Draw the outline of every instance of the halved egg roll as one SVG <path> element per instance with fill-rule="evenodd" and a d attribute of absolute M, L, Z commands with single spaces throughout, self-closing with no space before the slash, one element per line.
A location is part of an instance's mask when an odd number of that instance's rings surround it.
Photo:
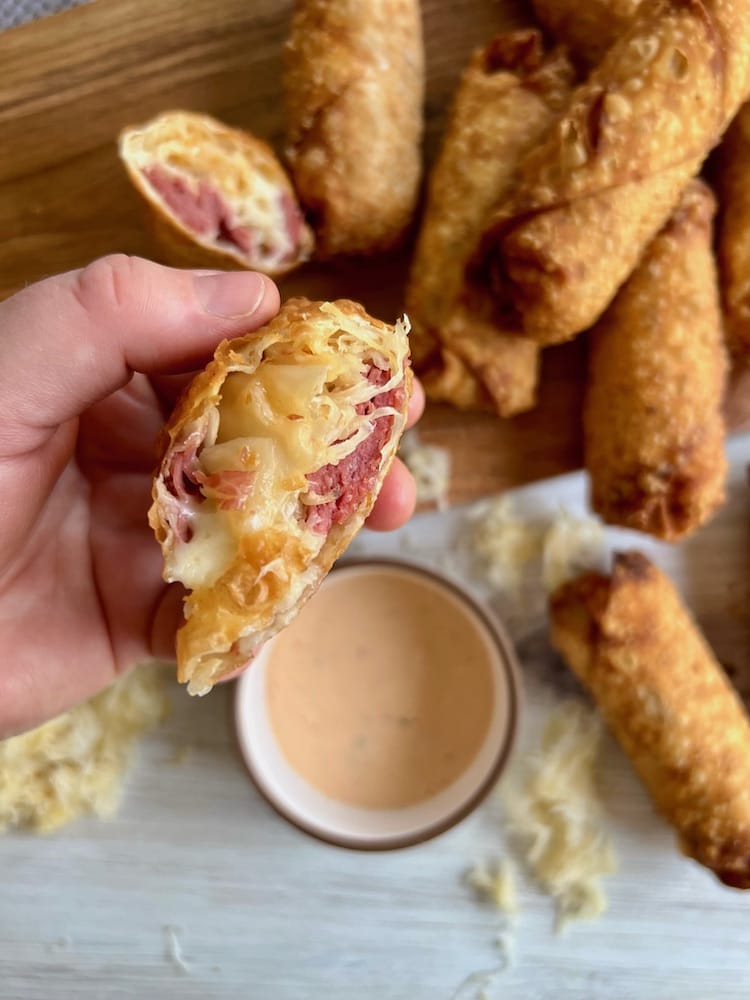
<path fill-rule="evenodd" d="M 155 236 L 167 262 L 185 266 L 243 267 L 279 276 L 311 256 L 313 235 L 304 221 L 293 189 L 286 173 L 268 144 L 247 133 L 227 126 L 206 115 L 183 111 L 168 111 L 142 126 L 126 128 L 120 135 L 119 152 L 130 179 L 148 204 Z"/>
<path fill-rule="evenodd" d="M 560 50 L 546 54 L 538 30 L 520 30 L 496 36 L 487 46 L 476 51 L 463 74 L 450 113 L 439 156 L 430 175 L 426 205 L 407 290 L 407 310 L 413 325 L 412 348 L 416 370 L 425 373 L 424 384 L 428 397 L 464 408 L 493 410 L 501 416 L 509 416 L 534 406 L 539 351 L 534 343 L 518 337 L 519 327 L 505 327 L 473 290 L 470 301 L 460 301 L 467 296 L 465 267 L 476 246 L 490 212 L 508 191 L 521 156 L 530 150 L 549 126 L 568 93 L 572 80 L 572 66 Z"/>
<path fill-rule="evenodd" d="M 640 263 L 592 333 L 584 414 L 585 464 L 590 477 L 591 505 L 607 522 L 651 533 L 670 542 L 684 537 L 702 525 L 723 501 L 727 466 L 724 450 L 725 427 L 722 412 L 727 366 L 712 240 L 713 197 L 706 185 L 697 180 L 690 183 L 675 214 L 650 245 Z"/>
<path fill-rule="evenodd" d="M 419 193 L 424 87 L 424 57 L 419 0 L 296 0 L 286 49 L 284 79 L 287 157 L 299 197 L 316 229 L 318 255 L 360 254 L 386 250 L 401 242 L 411 222 Z"/>
<path fill-rule="evenodd" d="M 370 317 L 359 305 L 349 301 L 313 302 L 301 298 L 287 301 L 278 316 L 260 330 L 219 346 L 211 364 L 191 382 L 166 426 L 162 459 L 155 478 L 149 520 L 163 551 L 165 580 L 182 583 L 190 592 L 185 603 L 186 621 L 177 634 L 178 676 L 193 694 L 205 694 L 218 679 L 249 663 L 259 646 L 288 623 L 317 587 L 368 516 L 399 444 L 405 421 L 411 386 L 406 321 L 390 326 Z"/>
<path fill-rule="evenodd" d="M 553 35 L 556 40 L 568 46 L 576 61 L 587 67 L 596 65 L 621 34 L 628 29 L 643 0 L 554 0 L 532 0 L 534 11 L 541 25 Z"/>
<path fill-rule="evenodd" d="M 611 576 L 588 572 L 563 585 L 551 595 L 552 642 L 591 694 L 650 794 L 657 809 L 676 829 L 683 852 L 713 871 L 721 881 L 736 888 L 750 888 L 750 722 L 739 699 L 671 582 L 641 553 L 617 554 Z"/>
<path fill-rule="evenodd" d="M 750 92 L 750 0 L 686 2 L 655 0 L 640 7 L 629 30 L 619 37 L 583 85 L 575 89 L 566 108 L 545 139 L 524 159 L 517 188 L 487 226 L 481 257 L 489 271 L 497 300 L 513 305 L 520 314 L 525 332 L 543 343 L 563 341 L 594 324 L 675 208 L 683 191 Z"/>

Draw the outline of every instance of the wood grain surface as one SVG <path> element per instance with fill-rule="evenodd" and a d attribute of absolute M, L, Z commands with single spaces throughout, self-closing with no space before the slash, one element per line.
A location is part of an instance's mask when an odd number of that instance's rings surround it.
<path fill-rule="evenodd" d="M 116 251 L 156 256 L 143 223 L 142 208 L 117 159 L 115 140 L 120 129 L 171 107 L 206 111 L 269 139 L 279 149 L 281 144 L 280 89 L 281 46 L 287 30 L 291 0 L 98 0 L 79 8 L 0 34 L 0 298 L 45 275 L 76 267 L 100 255 Z M 580 405 L 585 357 L 585 343 L 581 341 L 545 352 L 540 405 L 534 412 L 510 421 L 457 413 L 445 407 L 431 407 L 422 424 L 422 439 L 449 447 L 453 458 L 451 498 L 459 502 L 574 468 L 580 464 Z M 497 30 L 519 24 L 529 17 L 524 4 L 509 0 L 423 0 L 428 73 L 426 159 L 433 158 L 447 106 L 459 74 L 471 50 Z M 380 259 L 347 261 L 325 267 L 311 265 L 282 282 L 283 294 L 359 298 L 376 314 L 392 320 L 402 307 L 407 255 Z M 750 409 L 741 390 L 732 394 L 732 422 L 735 427 L 750 426 Z"/>

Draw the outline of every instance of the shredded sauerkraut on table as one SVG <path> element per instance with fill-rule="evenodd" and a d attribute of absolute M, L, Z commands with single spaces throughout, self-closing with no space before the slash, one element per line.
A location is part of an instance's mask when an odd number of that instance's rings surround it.
<path fill-rule="evenodd" d="M 154 666 L 145 666 L 135 670 L 89 701 L 29 732 L 0 742 L 0 833 L 12 828 L 21 828 L 45 833 L 55 830 L 90 812 L 104 819 L 113 816 L 120 804 L 123 780 L 132 758 L 133 749 L 140 736 L 158 724 L 165 716 L 168 708 L 163 671 Z"/>

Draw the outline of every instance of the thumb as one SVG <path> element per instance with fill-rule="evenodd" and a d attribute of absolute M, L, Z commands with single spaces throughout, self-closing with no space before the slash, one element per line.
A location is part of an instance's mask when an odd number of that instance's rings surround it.
<path fill-rule="evenodd" d="M 4 403 L 0 437 L 0 452 L 9 456 L 43 445 L 57 427 L 86 410 L 89 406 L 125 385 L 135 370 L 149 374 L 187 371 L 204 362 L 222 339 L 243 334 L 261 326 L 279 310 L 279 297 L 275 285 L 265 276 L 251 272 L 185 271 L 167 268 L 143 259 L 117 255 L 99 259 L 85 268 L 47 279 L 31 286 L 0 304 L 0 398 Z"/>

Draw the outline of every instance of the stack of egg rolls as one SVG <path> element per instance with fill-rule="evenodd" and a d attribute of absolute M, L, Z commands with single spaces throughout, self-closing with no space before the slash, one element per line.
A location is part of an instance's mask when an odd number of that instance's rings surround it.
<path fill-rule="evenodd" d="M 424 216 L 415 253 L 407 296 L 407 310 L 413 325 L 412 349 L 415 366 L 422 372 L 428 397 L 464 408 L 486 408 L 504 417 L 531 407 L 535 400 L 538 346 L 532 341 L 518 336 L 518 326 L 506 326 L 483 288 L 466 286 L 464 268 L 477 243 L 488 214 L 511 188 L 519 159 L 537 144 L 568 96 L 572 80 L 572 66 L 560 49 L 545 54 L 540 31 L 524 30 L 497 36 L 484 48 L 475 52 L 463 75 L 451 110 L 439 156 L 430 177 Z"/>
<path fill-rule="evenodd" d="M 750 104 L 744 104 L 730 125 L 720 145 L 713 172 L 720 201 L 717 247 L 721 281 L 723 310 L 727 345 L 735 358 L 746 357 L 750 351 Z M 540 22 L 555 38 L 569 47 L 576 62 L 585 67 L 595 66 L 620 35 L 629 28 L 643 0 L 590 0 L 582 7 L 578 0 L 533 0 L 534 9 Z"/>
<path fill-rule="evenodd" d="M 636 267 L 592 332 L 584 421 L 586 465 L 591 479 L 591 505 L 606 521 L 641 530 L 674 542 L 702 525 L 723 499 L 726 472 L 721 405 L 727 367 L 724 338 L 734 357 L 748 355 L 750 336 L 750 105 L 738 106 L 748 87 L 741 82 L 748 41 L 737 35 L 723 52 L 736 12 L 728 4 L 691 4 L 696 34 L 701 20 L 717 42 L 712 72 L 729 82 L 723 123 L 740 107 L 721 145 L 713 172 L 721 207 L 717 245 L 720 283 L 712 248 L 713 197 L 702 181 L 689 181 L 666 224 L 638 254 Z M 588 688 L 639 774 L 658 809 L 677 830 L 683 850 L 731 886 L 750 889 L 750 724 L 741 703 L 669 580 L 640 553 L 616 555 L 611 576 L 588 572 L 559 588 L 551 597 L 552 641 Z M 573 0 L 533 0 L 539 20 L 560 41 L 569 45 L 577 65 L 599 67 L 640 9 L 652 23 L 657 5 L 637 0 L 591 0 L 583 7 Z M 549 252 L 552 229 L 533 225 L 534 209 L 516 241 L 499 251 L 524 249 L 514 301 L 519 308 L 541 287 L 529 327 L 558 294 L 564 304 L 570 287 L 583 287 L 595 302 L 604 302 L 605 285 L 596 286 L 584 261 L 579 273 L 568 273 Z M 684 40 L 672 28 L 673 50 L 655 48 L 650 57 L 673 73 L 675 90 L 692 76 Z M 599 117 L 589 118 L 599 131 L 614 92 L 617 101 L 626 91 L 605 89 Z M 613 229 L 615 203 L 604 200 L 602 221 Z M 633 195 L 652 197 L 655 191 L 636 183 L 625 188 Z M 639 28 L 619 47 L 621 60 L 634 38 L 646 39 Z M 574 324 L 563 327 L 542 340 L 574 332 Z M 670 176 L 676 190 L 681 185 L 679 162 Z M 656 13 L 667 22 L 679 5 Z M 687 163 L 696 144 L 681 144 Z M 556 209 L 544 205 L 547 224 Z M 743 11 L 744 27 L 750 29 L 750 12 Z"/>
<path fill-rule="evenodd" d="M 498 208 L 485 232 L 481 258 L 492 279 L 495 297 L 516 307 L 526 334 L 543 343 L 561 342 L 594 324 L 637 264 L 646 247 L 677 206 L 682 194 L 750 91 L 750 0 L 704 0 L 690 3 L 656 0 L 641 6 L 628 30 L 617 38 L 583 84 L 574 90 L 564 111 L 546 137 L 524 159 L 512 195 Z"/>

